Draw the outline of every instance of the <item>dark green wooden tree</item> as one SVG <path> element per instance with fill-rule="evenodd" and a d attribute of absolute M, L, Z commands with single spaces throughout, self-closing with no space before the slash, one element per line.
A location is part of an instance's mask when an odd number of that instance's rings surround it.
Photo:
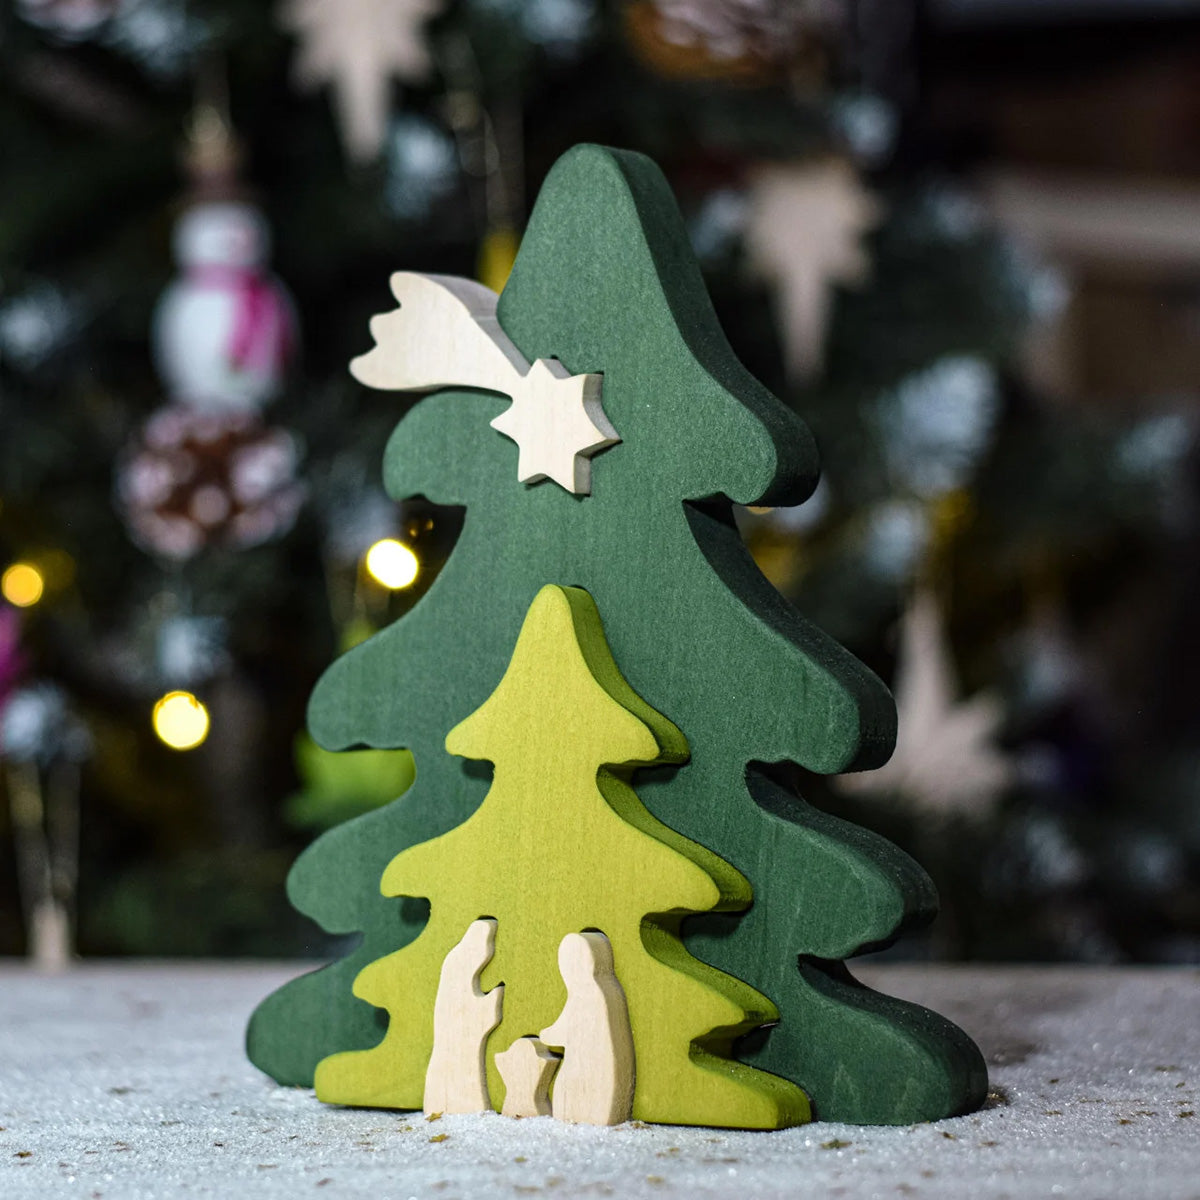
<path fill-rule="evenodd" d="M 731 504 L 796 504 L 807 497 L 816 479 L 816 452 L 804 424 L 744 371 L 718 327 L 670 190 L 654 163 L 636 154 L 583 145 L 566 154 L 547 177 L 498 312 L 501 325 L 527 358 L 556 357 L 573 373 L 603 372 L 603 408 L 624 440 L 593 459 L 592 495 L 574 496 L 553 483 L 519 484 L 516 445 L 488 426 L 509 401 L 483 391 L 439 391 L 419 402 L 399 424 L 385 452 L 389 493 L 467 507 L 461 540 L 431 590 L 407 616 L 332 664 L 311 698 L 310 731 L 326 748 L 411 748 L 418 779 L 400 801 L 329 831 L 300 857 L 288 882 L 291 901 L 332 933 L 363 933 L 361 945 L 342 961 L 289 983 L 261 1004 L 248 1029 L 250 1058 L 281 1083 L 308 1084 L 323 1056 L 378 1044 L 384 1016 L 350 994 L 358 970 L 413 939 L 428 913 L 420 901 L 384 899 L 379 890 L 383 869 L 399 851 L 452 829 L 476 810 L 487 790 L 487 773 L 444 752 L 445 733 L 481 705 L 502 672 L 532 597 L 549 581 L 586 588 L 602 611 L 616 663 L 637 693 L 680 725 L 693 749 L 691 762 L 638 785 L 646 806 L 664 823 L 720 854 L 751 880 L 755 899 L 748 913 L 694 919 L 684 930 L 692 953 L 764 992 L 781 1010 L 780 1024 L 742 1052 L 743 1060 L 799 1083 L 822 1119 L 902 1124 L 952 1115 L 979 1105 L 987 1089 L 983 1058 L 962 1031 L 933 1013 L 864 989 L 850 977 L 841 960 L 888 943 L 935 912 L 937 896 L 922 870 L 889 842 L 813 809 L 785 786 L 773 764 L 795 763 L 818 774 L 877 766 L 890 754 L 896 729 L 892 698 L 875 676 L 788 606 L 756 569 L 734 527 Z"/>

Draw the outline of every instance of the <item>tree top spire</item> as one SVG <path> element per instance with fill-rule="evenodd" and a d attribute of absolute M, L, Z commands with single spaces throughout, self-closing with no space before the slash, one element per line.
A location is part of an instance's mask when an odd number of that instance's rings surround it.
<path fill-rule="evenodd" d="M 569 750 L 572 758 L 595 761 L 596 766 L 627 767 L 685 760 L 689 751 L 683 732 L 634 693 L 614 662 L 590 597 L 580 589 L 547 585 L 538 592 L 523 624 L 511 661 L 499 685 L 484 704 L 447 734 L 446 749 L 453 755 L 496 762 L 524 755 L 529 761 L 543 762 L 548 752 Z M 531 707 L 553 715 L 550 721 L 532 719 Z M 532 749 L 530 741 L 553 743 Z"/>
<path fill-rule="evenodd" d="M 639 153 L 583 144 L 563 154 L 545 179 L 512 273 L 498 304 L 498 316 L 504 329 L 528 358 L 558 357 L 571 373 L 604 372 L 605 411 L 623 437 L 622 459 L 635 456 L 689 500 L 721 493 L 740 503 L 801 503 L 811 492 L 817 477 L 817 453 L 807 426 L 742 367 L 719 327 L 671 189 L 656 164 Z"/>

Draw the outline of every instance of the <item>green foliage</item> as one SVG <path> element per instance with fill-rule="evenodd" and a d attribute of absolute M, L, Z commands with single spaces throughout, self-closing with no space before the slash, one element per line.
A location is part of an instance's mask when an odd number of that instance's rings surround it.
<path fill-rule="evenodd" d="M 132 955 L 159 958 L 235 956 L 273 959 L 306 952 L 310 940 L 302 924 L 281 900 L 281 888 L 288 864 L 288 854 L 277 851 L 265 853 L 193 850 L 160 862 L 148 861 L 107 883 L 97 896 L 94 909 L 81 914 L 87 940 L 105 955 Z"/>
<path fill-rule="evenodd" d="M 305 733 L 296 739 L 295 754 L 297 771 L 305 786 L 286 801 L 285 809 L 288 821 L 298 828 L 319 832 L 395 800 L 411 786 L 415 773 L 411 754 L 407 751 L 367 750 L 332 753 L 321 748 Z"/>

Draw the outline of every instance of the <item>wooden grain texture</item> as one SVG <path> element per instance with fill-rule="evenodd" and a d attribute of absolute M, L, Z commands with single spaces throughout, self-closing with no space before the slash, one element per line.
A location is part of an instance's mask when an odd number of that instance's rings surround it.
<path fill-rule="evenodd" d="M 478 919 L 470 923 L 461 939 L 448 951 L 442 963 L 433 1010 L 433 1043 L 425 1076 L 423 1107 L 428 1112 L 455 1113 L 487 1111 L 491 1108 L 485 1064 L 485 1052 L 488 1036 L 501 1020 L 504 984 L 498 984 L 486 993 L 480 986 L 480 975 L 494 955 L 496 920 Z"/>
<path fill-rule="evenodd" d="M 615 1125 L 630 1119 L 635 1089 L 635 1052 L 625 994 L 616 975 L 612 945 L 601 931 L 566 934 L 559 946 L 558 961 L 567 996 L 562 1011 L 552 1025 L 541 1031 L 540 1037 L 546 1045 L 561 1052 L 564 1059 L 555 1079 L 551 1112 L 558 1119 L 580 1124 Z"/>
<path fill-rule="evenodd" d="M 675 932 L 686 913 L 744 908 L 753 898 L 747 881 L 709 850 L 681 837 L 649 815 L 627 780 L 634 767 L 684 761 L 688 745 L 678 729 L 633 693 L 613 662 L 595 606 L 585 591 L 548 585 L 536 594 L 509 663 L 491 696 L 445 738 L 450 753 L 494 763 L 494 779 L 483 803 L 461 826 L 398 854 L 382 875 L 384 895 L 429 897 L 431 912 L 426 928 L 411 944 L 367 966 L 354 981 L 354 994 L 389 1013 L 388 1033 L 374 1049 L 333 1055 L 318 1064 L 317 1096 L 335 1103 L 413 1108 L 421 1105 L 421 1087 L 433 1040 L 432 1002 L 444 956 L 482 911 L 496 921 L 496 949 L 482 976 L 483 987 L 504 983 L 504 1013 L 489 1042 L 489 1055 L 518 1037 L 550 1027 L 568 1003 L 565 1025 L 578 1032 L 581 1007 L 607 1022 L 612 1064 L 594 1044 L 567 1074 L 568 1111 L 594 1114 L 606 1096 L 606 1111 L 628 1112 L 632 1051 L 622 1040 L 613 988 L 583 996 L 572 1006 L 559 963 L 578 987 L 582 981 L 574 940 L 561 958 L 560 947 L 567 936 L 600 929 L 612 947 L 609 963 L 624 987 L 638 1068 L 631 1111 L 645 1121 L 774 1129 L 808 1119 L 807 1099 L 794 1084 L 726 1058 L 731 1040 L 777 1018 L 769 998 L 689 956 Z M 487 1068 L 492 1104 L 502 1101 L 504 1083 L 493 1061 Z M 599 1072 L 590 1090 L 579 1081 L 588 1068 Z M 585 957 L 602 948 L 584 939 Z"/>
<path fill-rule="evenodd" d="M 539 359 L 512 393 L 512 406 L 489 422 L 493 428 L 516 443 L 518 450 L 517 478 L 521 483 L 536 483 L 550 478 L 572 494 L 588 495 L 591 491 L 591 456 L 622 440 L 604 414 L 601 402 L 603 380 L 599 374 L 572 376 L 554 359 Z"/>
<path fill-rule="evenodd" d="M 362 383 L 385 390 L 418 391 L 455 386 L 489 390 L 511 396 L 511 406 L 491 421 L 492 427 L 518 445 L 517 479 L 525 484 L 551 479 L 573 494 L 590 494 L 590 457 L 621 440 L 602 408 L 602 377 L 595 373 L 572 376 L 555 358 L 544 358 L 530 364 L 502 331 L 495 317 L 498 296 L 483 285 L 454 277 L 398 272 L 391 277 L 391 288 L 400 308 L 373 318 L 370 325 L 377 346 L 352 362 L 351 371 Z"/>
<path fill-rule="evenodd" d="M 584 145 L 563 155 L 542 188 L 497 317 L 526 360 L 555 356 L 573 373 L 604 372 L 604 407 L 625 441 L 596 459 L 588 498 L 515 482 L 516 448 L 488 426 L 507 402 L 481 392 L 438 392 L 423 399 L 402 419 L 385 452 L 385 476 L 390 495 L 466 506 L 464 532 L 435 584 L 408 615 L 333 663 L 309 704 L 311 732 L 327 748 L 412 748 L 419 778 L 400 801 L 329 831 L 299 858 L 287 883 L 291 902 L 331 933 L 362 933 L 352 954 L 275 992 L 256 1011 L 247 1036 L 252 1060 L 282 1083 L 310 1083 L 318 1059 L 380 1042 L 387 1016 L 351 996 L 351 982 L 364 965 L 405 944 L 421 930 L 429 910 L 422 901 L 379 897 L 378 879 L 394 854 L 462 823 L 487 792 L 487 775 L 442 753 L 444 732 L 481 704 L 503 671 L 528 603 L 547 580 L 585 587 L 605 614 L 613 656 L 636 691 L 687 730 L 693 756 L 685 768 L 639 781 L 639 794 L 655 817 L 720 853 L 754 882 L 755 902 L 748 912 L 690 919 L 683 933 L 692 953 L 768 994 L 780 1009 L 780 1024 L 738 1053 L 804 1087 L 819 1118 L 909 1124 L 976 1107 L 987 1091 L 983 1059 L 963 1032 L 933 1013 L 856 986 L 839 962 L 933 917 L 937 899 L 926 874 L 892 844 L 806 805 L 777 764 L 796 763 L 817 774 L 867 768 L 885 761 L 895 740 L 895 707 L 879 679 L 804 619 L 762 578 L 736 532 L 730 503 L 798 504 L 816 479 L 816 450 L 802 422 L 749 376 L 730 350 L 716 322 L 670 190 L 656 167 L 641 155 Z"/>
<path fill-rule="evenodd" d="M 390 278 L 390 289 L 399 307 L 371 318 L 370 329 L 376 346 L 350 363 L 352 375 L 368 387 L 385 390 L 424 391 L 454 386 L 503 391 L 502 383 L 511 384 L 526 374 L 531 365 L 500 327 L 496 314 L 498 295 L 480 283 L 459 277 L 396 271 Z"/>
<path fill-rule="evenodd" d="M 504 1084 L 505 1092 L 501 1113 L 510 1117 L 525 1117 L 551 1115 L 550 1085 L 561 1059 L 534 1036 L 525 1036 L 515 1040 L 509 1048 L 494 1055 L 496 1065 Z"/>

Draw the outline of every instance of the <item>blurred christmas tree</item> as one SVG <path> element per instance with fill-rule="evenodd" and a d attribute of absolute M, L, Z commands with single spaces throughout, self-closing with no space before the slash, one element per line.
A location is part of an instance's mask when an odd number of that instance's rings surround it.
<path fill-rule="evenodd" d="M 411 778 L 410 764 L 385 757 L 341 766 L 297 737 L 310 684 L 334 652 L 399 614 L 427 589 L 458 532 L 454 511 L 392 505 L 377 486 L 383 445 L 407 400 L 357 387 L 345 373 L 395 268 L 473 275 L 501 288 L 536 184 L 570 144 L 595 140 L 651 153 L 673 180 L 729 339 L 750 368 L 803 413 L 820 440 L 827 481 L 800 510 L 744 513 L 744 531 L 765 573 L 813 619 L 892 680 L 901 694 L 901 757 L 876 783 L 808 784 L 808 798 L 889 833 L 932 869 L 948 909 L 938 949 L 967 955 L 1198 956 L 1199 760 L 1187 699 L 1135 664 L 1167 659 L 1195 585 L 1184 566 L 1195 523 L 1184 473 L 1192 427 L 1178 412 L 1122 424 L 1063 413 L 1017 382 L 1018 338 L 1062 303 L 1061 282 L 998 238 L 963 185 L 941 172 L 922 123 L 912 5 L 843 0 L 390 0 L 17 0 L 0 15 L 0 139 L 7 169 L 0 201 L 0 567 L 10 611 L 0 611 L 0 761 L 7 796 L 4 857 L 20 853 L 25 918 L 53 959 L 69 941 L 78 843 L 83 951 L 278 952 L 304 944 L 283 903 L 281 874 L 303 835 L 390 798 Z M 188 383 L 206 336 L 253 387 Z M 1 884 L 0 952 L 25 946 L 16 885 Z M 172 280 L 203 291 L 200 316 L 172 320 L 158 303 Z M 296 358 L 285 335 L 293 304 L 304 350 Z"/>

